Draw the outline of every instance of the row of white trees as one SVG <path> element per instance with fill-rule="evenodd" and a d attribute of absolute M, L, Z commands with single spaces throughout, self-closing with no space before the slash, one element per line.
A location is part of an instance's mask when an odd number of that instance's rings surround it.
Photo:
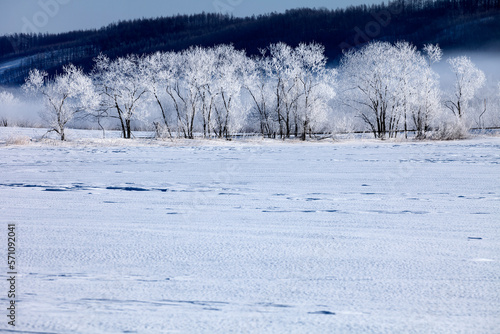
<path fill-rule="evenodd" d="M 442 50 L 436 45 L 425 45 L 423 52 L 419 52 L 414 45 L 404 42 L 398 42 L 393 45 L 388 43 L 374 42 L 358 51 L 349 51 L 342 60 L 341 69 L 343 75 L 342 86 L 344 90 L 342 100 L 358 112 L 360 116 L 378 138 L 395 137 L 402 128 L 406 136 L 409 128 L 415 129 L 417 138 L 425 138 L 432 125 L 436 125 L 435 120 L 442 112 L 443 95 L 440 88 L 439 77 L 432 67 L 442 59 Z M 476 93 L 485 83 L 485 75 L 466 57 L 462 56 L 448 59 L 452 71 L 456 78 L 452 92 L 445 103 L 460 124 L 463 119 Z"/>
<path fill-rule="evenodd" d="M 316 44 L 300 44 L 296 49 L 282 43 L 270 45 L 259 57 L 250 57 L 229 45 L 222 45 L 211 48 L 193 47 L 182 52 L 161 52 L 140 57 L 133 55 L 112 60 L 103 55 L 96 58 L 94 71 L 89 75 L 72 65 L 66 66 L 62 74 L 50 79 L 44 71 L 32 70 L 23 88 L 29 92 L 42 95 L 46 103 L 44 118 L 54 131 L 64 140 L 66 126 L 77 114 L 95 117 L 99 122 L 104 117 L 117 119 L 124 138 L 132 138 L 132 123 L 154 119 L 156 129 L 170 137 L 179 136 L 192 139 L 199 132 L 205 137 L 225 137 L 242 130 L 256 131 L 267 137 L 299 138 L 303 140 L 315 133 L 328 131 L 331 124 L 330 119 L 336 108 L 348 107 L 352 114 L 361 118 L 377 138 L 394 137 L 401 131 L 415 130 L 418 138 L 424 138 L 435 125 L 436 118 L 447 106 L 451 111 L 450 115 L 458 120 L 464 118 L 477 91 L 485 83 L 485 76 L 466 56 L 449 59 L 450 67 L 456 77 L 452 98 L 445 101 L 439 86 L 439 78 L 432 65 L 441 60 L 443 51 L 436 45 L 426 45 L 422 53 L 406 41 L 395 43 L 373 42 L 360 49 L 346 52 L 338 69 L 328 68 L 323 46 Z"/>

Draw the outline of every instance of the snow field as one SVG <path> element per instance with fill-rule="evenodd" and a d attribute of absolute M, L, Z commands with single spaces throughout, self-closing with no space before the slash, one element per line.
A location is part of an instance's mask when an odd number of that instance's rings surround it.
<path fill-rule="evenodd" d="M 452 332 L 495 333 L 500 326 L 499 256 L 500 252 L 500 138 L 483 138 L 457 142 L 409 143 L 362 141 L 336 144 L 245 142 L 150 146 L 106 146 L 105 141 L 98 144 L 53 146 L 41 144 L 0 147 L 0 216 L 4 224 L 15 222 L 18 230 L 19 284 L 18 330 L 46 333 L 227 333 L 418 332 L 439 333 Z M 0 328 L 7 329 L 6 320 Z"/>

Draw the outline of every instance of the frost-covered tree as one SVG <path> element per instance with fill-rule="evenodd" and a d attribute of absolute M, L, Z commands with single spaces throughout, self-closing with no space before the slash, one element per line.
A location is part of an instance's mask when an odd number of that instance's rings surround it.
<path fill-rule="evenodd" d="M 188 127 L 188 137 L 193 138 L 194 127 L 196 119 L 201 119 L 204 137 L 210 137 L 213 123 L 212 119 L 214 108 L 214 102 L 216 94 L 212 86 L 214 83 L 217 70 L 217 55 L 214 48 L 205 48 L 198 47 L 191 48 L 183 53 L 184 64 L 181 69 L 182 77 L 184 81 L 185 89 L 185 93 L 188 98 L 189 104 L 186 116 Z"/>
<path fill-rule="evenodd" d="M 433 115 L 439 111 L 439 92 L 438 77 L 429 66 L 440 57 L 440 49 L 436 46 L 427 46 L 428 60 L 412 45 L 406 42 L 400 42 L 393 44 L 382 42 L 374 42 L 357 51 L 353 50 L 346 53 L 341 62 L 343 98 L 347 104 L 357 111 L 365 123 L 370 127 L 376 138 L 384 138 L 387 134 L 391 137 L 395 137 L 400 130 L 404 130 L 406 135 L 413 119 L 413 125 L 417 131 L 417 137 L 423 137 Z"/>
<path fill-rule="evenodd" d="M 148 90 L 146 84 L 145 62 L 142 58 L 132 55 L 112 61 L 106 56 L 102 54 L 95 59 L 94 80 L 102 99 L 102 109 L 110 113 L 109 117 L 119 119 L 123 138 L 131 139 L 132 126 L 131 125 L 133 120 L 141 120 L 145 118 L 147 111 L 145 107 L 146 101 L 145 97 Z"/>
<path fill-rule="evenodd" d="M 314 43 L 311 44 L 300 44 L 294 51 L 295 60 L 298 66 L 297 80 L 296 84 L 299 97 L 295 111 L 295 136 L 297 137 L 300 130 L 302 140 L 306 140 L 306 135 L 325 123 L 327 117 L 328 101 L 335 97 L 335 90 L 337 70 L 326 68 L 326 58 L 324 54 L 324 46 Z"/>
<path fill-rule="evenodd" d="M 257 119 L 259 128 L 262 135 L 269 138 L 274 137 L 277 132 L 277 122 L 274 118 L 274 90 L 270 79 L 267 74 L 267 67 L 268 58 L 263 55 L 260 57 L 256 57 L 247 59 L 243 79 L 243 87 L 248 93 L 252 102 L 253 107 L 250 119 Z"/>
<path fill-rule="evenodd" d="M 212 127 L 217 137 L 221 138 L 223 137 L 228 138 L 230 133 L 238 130 L 242 127 L 244 118 L 244 107 L 241 97 L 241 92 L 243 85 L 243 77 L 246 70 L 247 60 L 245 53 L 242 51 L 235 50 L 233 46 L 227 45 L 222 45 L 214 48 L 215 60 L 214 74 L 211 85 L 211 94 L 214 98 L 213 108 Z"/>
<path fill-rule="evenodd" d="M 470 103 L 467 114 L 467 121 L 474 121 L 476 127 L 483 129 L 487 127 L 497 127 L 500 123 L 500 92 L 498 83 L 491 79 L 487 79 L 484 85 L 476 92 L 475 97 Z"/>
<path fill-rule="evenodd" d="M 421 74 L 421 59 L 416 47 L 406 42 L 397 42 L 392 47 L 392 56 L 396 58 L 390 60 L 393 65 L 392 71 L 393 79 L 397 84 L 394 86 L 393 97 L 392 97 L 394 112 L 397 118 L 401 117 L 405 136 L 407 137 L 410 115 L 418 102 L 417 97 L 418 88 L 416 82 Z M 396 123 L 394 130 L 398 131 L 399 119 Z"/>
<path fill-rule="evenodd" d="M 253 84 L 244 84 L 251 96 L 259 116 L 261 131 L 265 136 L 275 136 L 277 132 L 281 138 L 288 138 L 294 135 L 305 140 L 306 135 L 325 123 L 328 107 L 326 103 L 336 95 L 334 90 L 336 71 L 326 68 L 326 59 L 323 46 L 315 43 L 309 44 L 301 44 L 297 47 L 293 48 L 283 43 L 269 45 L 267 50 L 262 50 L 262 57 L 253 59 L 253 67 L 250 77 L 254 80 Z"/>
<path fill-rule="evenodd" d="M 430 66 L 435 63 L 440 62 L 443 56 L 443 52 L 441 48 L 440 48 L 438 44 L 435 45 L 431 44 L 426 44 L 423 49 L 426 55 L 429 65 Z"/>
<path fill-rule="evenodd" d="M 279 127 L 279 135 L 283 138 L 288 138 L 292 135 L 294 118 L 293 113 L 297 106 L 299 95 L 299 88 L 297 83 L 299 72 L 299 65 L 294 53 L 294 49 L 284 43 L 271 44 L 268 48 L 269 52 L 269 57 L 266 62 L 262 63 L 265 67 L 266 74 L 272 82 L 274 95 L 274 105 L 275 113 L 274 117 Z"/>
<path fill-rule="evenodd" d="M 420 79 L 420 83 L 417 83 L 418 92 L 416 100 L 416 105 L 412 112 L 412 118 L 416 133 L 416 138 L 421 139 L 425 138 L 427 131 L 429 131 L 431 123 L 439 114 L 441 109 L 441 91 L 439 87 L 439 76 L 436 72 L 432 70 L 432 65 L 440 61 L 443 54 L 441 48 L 437 45 L 428 44 L 424 46 L 424 56 L 427 61 L 427 65 L 421 64 L 422 68 L 416 80 Z"/>
<path fill-rule="evenodd" d="M 76 114 L 82 112 L 87 109 L 95 108 L 99 102 L 99 98 L 94 89 L 91 79 L 83 73 L 82 69 L 71 64 L 63 67 L 63 73 L 50 79 L 45 71 L 34 70 L 30 71 L 23 88 L 27 93 L 38 94 L 42 95 L 46 106 L 41 115 L 41 116 L 48 124 L 50 128 L 49 132 L 55 132 L 59 134 L 61 140 L 65 140 L 65 130 L 68 123 L 74 118 Z"/>
<path fill-rule="evenodd" d="M 213 51 L 199 47 L 192 47 L 182 52 L 177 59 L 175 67 L 175 81 L 171 84 L 166 86 L 166 91 L 172 101 L 177 117 L 178 133 L 182 133 L 185 138 L 194 138 L 195 121 L 200 110 L 205 134 L 208 130 L 207 127 L 210 122 L 210 103 L 211 97 L 206 94 L 210 92 L 209 86 L 212 80 L 213 66 Z"/>
<path fill-rule="evenodd" d="M 343 98 L 346 103 L 359 113 L 359 115 L 370 128 L 376 138 L 385 138 L 387 132 L 391 138 L 395 136 L 401 116 L 395 96 L 400 81 L 397 77 L 397 59 L 395 50 L 390 43 L 380 42 L 373 42 L 358 50 L 350 50 L 345 53 L 341 63 Z"/>
<path fill-rule="evenodd" d="M 153 105 L 157 106 L 160 112 L 163 125 L 167 132 L 169 137 L 173 138 L 172 129 L 172 122 L 176 115 L 171 115 L 168 100 L 170 99 L 167 93 L 167 87 L 172 87 L 175 83 L 175 81 L 179 54 L 172 52 L 165 53 L 161 52 L 158 52 L 145 57 L 144 62 L 145 67 L 144 76 L 145 84 L 149 94 L 148 97 Z"/>
<path fill-rule="evenodd" d="M 180 53 L 159 53 L 146 57 L 146 80 L 150 97 L 159 108 L 167 129 L 171 128 L 171 122 L 174 117 L 177 125 L 177 133 L 182 135 L 186 138 L 194 138 L 194 132 L 198 127 L 202 128 L 204 137 L 210 137 L 213 132 L 219 137 L 228 136 L 231 131 L 241 125 L 242 115 L 240 92 L 241 92 L 243 72 L 247 59 L 243 51 L 236 51 L 233 46 L 221 45 L 213 48 L 193 47 Z M 166 109 L 170 106 L 174 116 Z"/>
<path fill-rule="evenodd" d="M 451 69 L 455 76 L 455 81 L 452 96 L 447 102 L 446 105 L 459 119 L 463 118 L 471 100 L 475 97 L 476 93 L 484 84 L 486 79 L 484 72 L 477 68 L 469 58 L 465 56 L 449 58 L 448 62 L 450 65 Z"/>
<path fill-rule="evenodd" d="M 216 85 L 218 68 L 218 61 L 219 55 L 215 48 L 208 48 L 204 50 L 203 55 L 202 62 L 199 67 L 200 73 L 197 81 L 193 82 L 198 93 L 197 97 L 198 99 L 197 106 L 202 122 L 203 136 L 210 138 L 214 125 L 213 116 L 215 112 L 216 100 L 218 94 L 217 89 L 214 85 Z M 220 46 L 217 48 L 223 48 L 226 46 Z"/>

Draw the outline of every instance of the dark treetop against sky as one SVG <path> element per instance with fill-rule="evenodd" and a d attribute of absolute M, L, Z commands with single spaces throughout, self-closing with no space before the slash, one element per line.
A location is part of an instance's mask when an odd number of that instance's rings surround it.
<path fill-rule="evenodd" d="M 179 14 L 194 14 L 204 12 L 214 12 L 231 13 L 236 16 L 247 16 L 263 14 L 274 12 L 282 12 L 288 9 L 304 7 L 333 9 L 346 7 L 350 5 L 381 3 L 381 0 L 282 0 L 278 1 L 266 0 L 132 0 L 0 0 L 0 35 L 25 32 L 43 33 L 47 32 L 52 33 L 65 32 L 75 30 L 97 28 L 122 20 L 168 16 Z"/>

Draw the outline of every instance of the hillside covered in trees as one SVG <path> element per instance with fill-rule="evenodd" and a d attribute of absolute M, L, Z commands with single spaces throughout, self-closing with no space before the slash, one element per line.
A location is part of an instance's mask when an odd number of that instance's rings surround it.
<path fill-rule="evenodd" d="M 301 8 L 279 13 L 241 18 L 220 14 L 181 15 L 151 19 L 144 19 L 114 23 L 100 29 L 54 34 L 17 34 L 0 37 L 0 84 L 21 84 L 31 68 L 36 68 L 53 73 L 61 70 L 64 64 L 71 63 L 81 66 L 88 72 L 91 68 L 95 57 L 102 53 L 112 59 L 130 54 L 146 54 L 158 51 L 181 51 L 193 45 L 208 47 L 220 44 L 233 44 L 236 49 L 246 51 L 248 55 L 258 54 L 260 49 L 272 43 L 283 42 L 295 47 L 302 42 L 316 42 L 325 46 L 325 54 L 331 63 L 338 63 L 343 51 L 376 40 L 391 42 L 406 40 L 419 47 L 427 43 L 438 43 L 445 50 L 461 49 L 474 50 L 500 50 L 500 0 L 397 0 L 386 4 L 367 6 L 366 5 L 334 10 Z"/>

